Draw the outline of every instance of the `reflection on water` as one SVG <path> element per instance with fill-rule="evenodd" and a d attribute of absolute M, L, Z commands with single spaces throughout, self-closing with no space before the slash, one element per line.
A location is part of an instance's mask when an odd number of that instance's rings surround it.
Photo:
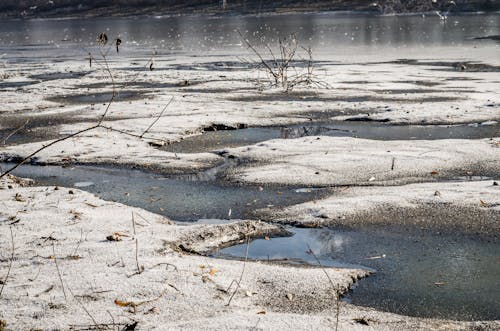
<path fill-rule="evenodd" d="M 127 54 L 133 53 L 141 54 L 145 51 L 149 54 L 154 47 L 164 54 L 184 52 L 190 54 L 198 54 L 209 51 L 223 51 L 224 56 L 233 51 L 247 53 L 236 30 L 241 32 L 255 44 L 263 42 L 274 44 L 278 38 L 294 34 L 302 44 L 310 46 L 316 51 L 323 51 L 329 54 L 350 46 L 361 46 L 365 47 L 390 46 L 403 47 L 408 46 L 451 45 L 496 43 L 490 40 L 472 40 L 476 37 L 500 34 L 499 14 L 452 16 L 444 23 L 436 15 L 394 16 L 370 16 L 327 13 L 323 14 L 302 14 L 258 17 L 230 16 L 217 18 L 207 17 L 175 17 L 153 18 L 149 17 L 127 18 L 93 18 L 62 20 L 51 19 L 17 20 L 1 20 L 0 25 L 0 53 L 7 53 L 3 60 L 20 61 L 47 56 L 53 58 L 81 57 L 87 55 L 89 46 L 95 43 L 96 35 L 106 30 L 110 37 L 119 36 L 123 40 L 122 51 Z"/>
<path fill-rule="evenodd" d="M 249 249 L 249 257 L 259 259 L 285 259 L 313 264 L 317 264 L 315 258 L 306 253 L 308 244 L 324 265 L 345 267 L 362 265 L 377 270 L 376 274 L 360 281 L 346 299 L 352 303 L 407 315 L 427 317 L 437 317 L 464 320 L 500 319 L 500 265 L 498 261 L 500 250 L 500 243 L 469 239 L 453 235 L 447 235 L 414 229 L 400 230 L 395 226 L 388 230 L 370 228 L 357 230 L 329 229 L 292 229 L 295 234 L 292 238 L 274 238 L 270 240 L 257 240 L 251 243 Z M 218 254 L 224 256 L 245 257 L 246 245 L 238 245 L 221 250 Z"/>

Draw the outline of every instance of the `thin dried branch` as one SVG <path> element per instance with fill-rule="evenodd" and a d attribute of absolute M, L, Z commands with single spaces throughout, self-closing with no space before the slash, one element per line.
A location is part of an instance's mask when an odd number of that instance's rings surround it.
<path fill-rule="evenodd" d="M 77 257 L 77 252 L 80 246 L 83 241 L 83 229 L 81 229 L 81 235 L 79 240 L 71 256 L 75 257 L 76 255 Z"/>
<path fill-rule="evenodd" d="M 312 249 L 310 247 L 308 243 L 307 245 L 307 249 L 308 247 L 307 254 L 308 254 L 313 256 L 322 270 L 326 276 L 330 283 L 335 296 L 336 306 L 336 320 L 335 331 L 339 330 L 338 329 L 339 320 L 340 304 L 340 298 L 338 290 L 337 292 L 337 287 L 326 270 L 326 268 L 324 267 L 319 259 Z"/>
<path fill-rule="evenodd" d="M 2 178 L 10 173 L 20 166 L 25 163 L 29 160 L 34 156 L 51 146 L 56 144 L 62 141 L 72 138 L 81 134 L 95 129 L 101 126 L 99 125 L 94 125 L 90 127 L 76 132 L 55 140 L 46 145 L 44 145 L 27 156 L 13 166 L 12 167 L 1 174 L 0 173 L 0 178 Z"/>
<path fill-rule="evenodd" d="M 136 274 L 140 274 L 144 271 L 144 267 L 140 266 L 138 258 L 138 239 L 136 233 L 135 220 L 134 213 L 132 210 L 132 220 L 133 230 L 135 245 L 135 257 L 136 265 L 137 269 Z"/>
<path fill-rule="evenodd" d="M 30 119 L 27 119 L 22 125 L 17 128 L 12 132 L 8 135 L 7 136 L 7 137 L 3 139 L 2 144 L 3 145 L 5 145 L 8 140 L 13 136 L 16 134 L 25 127 L 28 123 L 29 125 Z"/>
<path fill-rule="evenodd" d="M 225 305 L 228 306 L 229 306 L 232 300 L 239 289 L 241 285 L 241 281 L 242 281 L 245 270 L 246 265 L 248 258 L 249 249 L 250 239 L 248 235 L 246 237 L 246 249 L 245 260 L 243 261 L 243 265 L 241 273 L 238 281 L 236 281 L 236 287 L 229 299 L 227 304 Z M 234 283 L 232 282 L 230 286 Z M 229 287 L 228 290 L 229 292 Z"/>
<path fill-rule="evenodd" d="M 164 107 L 162 110 L 156 118 L 148 127 L 140 136 L 140 138 L 143 138 L 146 133 L 159 121 L 163 114 L 171 103 L 173 101 L 174 97 L 171 97 L 169 101 Z"/>
<path fill-rule="evenodd" d="M 53 252 L 53 257 L 54 261 L 57 271 L 58 275 L 61 285 L 65 300 L 67 301 L 67 298 L 65 289 L 63 281 L 58 264 L 56 255 L 55 250 L 55 244 L 54 241 L 52 246 Z"/>
<path fill-rule="evenodd" d="M 14 258 L 15 254 L 14 236 L 13 235 L 12 226 L 9 226 L 11 241 L 11 255 L 8 268 L 7 271 L 7 273 L 4 280 L 3 279 L 2 285 L 0 289 L 0 298 L 2 294 L 5 286 L 7 282 L 11 271 Z"/>
<path fill-rule="evenodd" d="M 85 306 L 74 294 L 70 287 L 68 285 L 68 290 L 71 294 L 77 303 L 81 306 L 84 311 L 89 317 L 92 321 L 97 330 L 102 330 L 106 328 L 103 328 L 103 324 L 99 324 L 93 316 L 88 310 Z M 61 281 L 62 283 L 62 278 Z"/>
<path fill-rule="evenodd" d="M 268 73 L 272 75 L 275 79 L 277 82 L 279 78 L 277 74 L 269 64 L 264 59 L 261 55 L 250 42 L 249 40 L 245 38 L 239 30 L 237 30 L 242 39 L 248 47 L 249 48 L 259 57 L 260 61 L 261 64 L 267 69 Z"/>

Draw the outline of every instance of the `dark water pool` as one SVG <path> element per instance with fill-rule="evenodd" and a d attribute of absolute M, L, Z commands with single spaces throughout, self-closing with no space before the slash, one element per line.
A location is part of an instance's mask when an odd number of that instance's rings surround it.
<path fill-rule="evenodd" d="M 309 245 L 324 266 L 356 267 L 365 266 L 376 270 L 376 274 L 360 281 L 345 299 L 357 305 L 373 307 L 383 310 L 412 316 L 433 317 L 461 320 L 495 320 L 500 318 L 500 242 L 478 240 L 457 235 L 435 233 L 416 229 L 399 229 L 396 226 L 384 229 L 374 227 L 354 230 L 344 229 L 291 229 L 295 234 L 290 238 L 273 238 L 269 240 L 255 240 L 249 245 L 249 258 L 268 260 L 288 260 L 288 262 L 318 264 L 314 257 L 306 253 Z M 221 250 L 216 256 L 244 258 L 247 245 L 238 245 Z"/>
<path fill-rule="evenodd" d="M 141 208 L 164 215 L 176 221 L 191 221 L 210 218 L 221 219 L 233 218 L 240 219 L 250 218 L 254 210 L 269 206 L 285 206 L 300 203 L 324 196 L 327 190 L 303 190 L 299 188 L 279 186 L 241 186 L 229 185 L 215 180 L 211 181 L 202 181 L 192 180 L 195 176 L 183 178 L 172 178 L 136 170 L 83 166 L 77 166 L 66 168 L 58 166 L 37 166 L 25 165 L 15 170 L 14 175 L 31 178 L 41 185 L 54 185 L 68 187 L 76 187 L 95 194 L 103 199 L 114 201 Z"/>
<path fill-rule="evenodd" d="M 317 135 L 341 137 L 354 137 L 367 139 L 388 140 L 425 140 L 448 139 L 475 139 L 497 137 L 500 131 L 500 125 L 425 125 L 394 125 L 370 122 L 328 122 L 323 123 L 308 123 L 278 127 L 257 127 L 232 130 L 224 130 L 205 132 L 201 135 L 191 137 L 161 148 L 165 150 L 177 153 L 194 153 L 218 150 L 230 147 L 236 147 L 249 145 L 272 139 L 289 139 Z"/>

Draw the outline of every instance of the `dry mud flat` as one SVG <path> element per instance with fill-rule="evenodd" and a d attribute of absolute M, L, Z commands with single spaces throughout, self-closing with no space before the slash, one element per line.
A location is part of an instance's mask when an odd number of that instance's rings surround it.
<path fill-rule="evenodd" d="M 131 70 L 135 66 L 123 61 L 111 62 L 119 88 L 142 93 L 125 93 L 112 105 L 103 125 L 111 129 L 99 128 L 60 143 L 36 155 L 32 162 L 64 165 L 74 163 L 131 166 L 171 173 L 197 172 L 217 166 L 229 157 L 249 162 L 229 170 L 223 178 L 232 182 L 298 184 L 306 186 L 342 186 L 335 195 L 322 200 L 279 209 L 260 210 L 265 219 L 306 226 L 353 225 L 369 221 L 387 226 L 397 213 L 420 225 L 450 227 L 441 221 L 458 212 L 458 230 L 475 235 L 498 234 L 498 186 L 492 185 L 499 175 L 499 137 L 469 140 L 378 141 L 340 137 L 313 137 L 274 140 L 215 153 L 171 153 L 158 147 L 216 128 L 307 123 L 319 119 L 329 121 L 370 121 L 391 124 L 464 125 L 495 126 L 500 116 L 498 66 L 476 66 L 463 62 L 410 62 L 346 63 L 320 63 L 323 79 L 335 89 L 298 89 L 291 94 L 272 90 L 259 91 L 254 82 L 263 76 L 247 65 L 213 58 L 198 58 L 195 65 L 190 57 L 177 59 L 159 58 L 154 72 Z M 0 193 L 0 260 L 2 275 L 9 273 L 0 298 L 0 314 L 9 329 L 81 329 L 138 323 L 137 329 L 276 329 L 285 326 L 295 329 L 334 329 L 336 324 L 334 296 L 327 272 L 337 293 L 344 293 L 358 279 L 368 274 L 362 269 L 310 268 L 213 259 L 196 254 L 244 240 L 248 231 L 259 237 L 285 234 L 279 226 L 253 221 L 220 225 L 179 226 L 158 215 L 100 199 L 77 189 L 26 186 L 4 179 Z M 4 70 L 0 130 L 7 134 L 30 118 L 30 124 L 0 150 L 2 160 L 16 160 L 43 146 L 48 138 L 56 138 L 94 125 L 104 111 L 112 88 L 105 75 L 81 62 L 65 62 L 47 66 L 18 65 Z M 406 317 L 340 303 L 339 329 L 444 329 L 499 329 L 499 322 L 457 322 Z M 174 96 L 173 103 L 142 140 L 138 138 Z M 437 207 L 443 212 L 439 218 L 426 218 Z M 244 267 L 243 281 L 227 306 Z M 14 241 L 14 260 L 11 256 L 11 228 Z"/>
<path fill-rule="evenodd" d="M 212 259 L 183 252 L 182 247 L 201 252 L 232 242 L 244 240 L 246 233 L 256 236 L 281 234 L 283 230 L 277 226 L 255 221 L 243 221 L 221 225 L 179 226 L 167 219 L 143 210 L 105 201 L 81 190 L 52 187 L 31 187 L 10 179 L 3 179 L 0 186 L 1 220 L 0 232 L 3 239 L 0 244 L 2 270 L 9 270 L 9 277 L 2 280 L 1 315 L 7 330 L 36 329 L 65 329 L 120 328 L 137 323 L 137 329 L 274 329 L 286 326 L 296 329 L 334 329 L 336 324 L 333 286 L 337 293 L 343 293 L 358 279 L 367 275 L 366 271 L 358 269 L 314 268 L 283 266 L 254 262 L 243 262 Z M 406 317 L 340 303 L 338 327 L 342 330 L 442 329 L 497 329 L 500 325 L 496 322 L 457 322 Z M 240 287 L 230 286 L 242 276 L 243 267 L 244 271 Z M 10 247 L 11 230 L 14 250 Z"/>

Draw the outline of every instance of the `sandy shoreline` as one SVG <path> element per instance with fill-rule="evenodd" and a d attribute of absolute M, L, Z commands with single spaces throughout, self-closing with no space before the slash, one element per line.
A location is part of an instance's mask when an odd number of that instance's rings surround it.
<path fill-rule="evenodd" d="M 12 269 L 1 297 L 2 319 L 6 321 L 8 330 L 37 328 L 50 329 L 81 329 L 99 324 L 104 328 L 114 323 L 122 327 L 137 322 L 138 329 L 203 329 L 209 328 L 232 329 L 249 329 L 258 323 L 259 328 L 268 329 L 293 323 L 295 329 L 333 329 L 335 324 L 330 281 L 324 274 L 325 270 L 341 293 L 350 287 L 353 281 L 366 275 L 363 270 L 306 268 L 250 262 L 227 261 L 180 253 L 172 249 L 170 243 L 184 242 L 188 238 L 199 238 L 204 233 L 219 233 L 210 239 L 221 242 L 235 229 L 233 225 L 178 226 L 166 219 L 139 209 L 101 200 L 81 190 L 49 187 L 23 187 L 8 180 L 3 180 L 0 192 L 2 205 L 2 225 L 0 229 L 2 238 L 9 238 L 12 229 L 15 249 Z M 341 303 L 339 325 L 340 330 L 364 330 L 367 323 L 372 329 L 391 330 L 396 325 L 405 329 L 466 329 L 475 326 L 493 330 L 499 326 L 498 322 L 457 322 L 399 316 Z M 10 264 L 9 254 L 10 240 L 1 240 L 2 271 Z M 232 280 L 238 279 L 245 264 L 243 280 L 230 305 L 226 305 L 232 293 L 228 288 Z M 268 228 L 273 226 L 256 224 L 252 226 Z M 135 236 L 132 222 L 136 222 Z M 137 275 L 137 264 L 142 271 Z M 241 230 L 249 227 L 243 223 Z"/>

